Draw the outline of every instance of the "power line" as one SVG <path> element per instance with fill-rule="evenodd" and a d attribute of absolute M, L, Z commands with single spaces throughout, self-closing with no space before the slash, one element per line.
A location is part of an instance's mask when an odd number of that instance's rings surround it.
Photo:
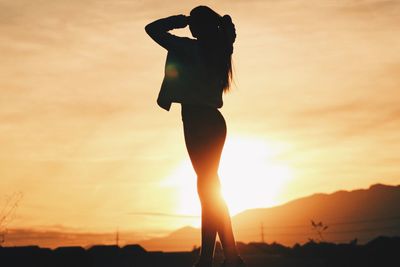
<path fill-rule="evenodd" d="M 335 234 L 350 233 L 354 233 L 371 232 L 383 230 L 399 230 L 400 232 L 400 225 L 396 226 L 381 227 L 371 228 L 367 228 L 351 230 L 337 231 L 333 231 L 331 232 L 327 231 L 326 234 Z M 270 232 L 275 236 L 294 236 L 307 235 L 311 233 L 309 232 L 305 233 L 307 232 L 288 233 L 282 233 Z M 251 234 L 254 236 L 257 234 Z"/>
<path fill-rule="evenodd" d="M 261 230 L 260 228 L 261 232 L 261 242 L 264 243 L 265 243 L 264 238 L 264 229 L 262 221 L 260 226 Z"/>
<path fill-rule="evenodd" d="M 400 225 L 396 226 L 381 227 L 373 228 L 367 228 L 354 230 L 336 231 L 328 232 L 326 233 L 332 234 L 349 233 L 366 232 L 371 232 L 383 230 L 400 230 Z"/>
<path fill-rule="evenodd" d="M 146 216 L 152 216 L 165 217 L 182 218 L 200 218 L 200 216 L 194 215 L 179 214 L 167 213 L 148 212 L 130 212 L 129 215 Z"/>
<path fill-rule="evenodd" d="M 365 220 L 358 220 L 343 222 L 325 223 L 330 226 L 341 225 L 357 224 L 364 223 L 379 222 L 383 221 L 387 221 L 400 220 L 400 216 L 396 216 L 392 217 L 376 218 Z M 264 226 L 265 229 L 277 229 L 296 228 L 303 228 L 310 227 L 310 225 L 306 224 L 308 225 L 303 224 L 305 225 L 297 225 L 277 226 Z"/>
<path fill-rule="evenodd" d="M 116 235 L 116 245 L 118 248 L 119 244 L 119 228 L 117 228 Z"/>
<path fill-rule="evenodd" d="M 330 223 L 325 223 L 330 226 L 345 225 L 359 224 L 390 221 L 400 220 L 400 216 L 394 216 L 390 217 L 385 217 L 362 220 L 342 221 Z M 369 228 L 365 228 L 352 230 L 334 231 L 328 231 L 325 233 L 330 234 L 355 233 L 364 232 L 370 232 L 384 230 L 400 230 L 400 225 L 395 226 L 379 227 Z M 180 214 L 167 213 L 145 212 L 132 212 L 128 214 L 142 216 L 150 216 L 167 217 L 180 218 L 191 219 L 198 218 L 201 216 Z M 307 224 L 299 225 L 275 226 L 264 226 L 263 220 L 260 223 L 260 233 L 259 233 L 261 241 L 264 242 L 265 238 L 265 229 L 281 229 L 304 228 L 308 228 L 311 226 Z M 306 235 L 310 234 L 309 232 L 305 233 L 283 233 L 269 232 L 274 235 L 293 236 Z M 254 231 L 254 227 L 250 228 L 241 228 L 241 231 Z"/>
<path fill-rule="evenodd" d="M 170 213 L 145 212 L 131 212 L 128 214 L 138 216 L 145 216 L 168 217 L 175 218 L 192 219 L 196 219 L 201 217 L 197 215 L 178 214 Z M 393 216 L 391 217 L 375 218 L 364 220 L 359 220 L 336 222 L 329 223 L 325 223 L 330 226 L 341 225 L 347 225 L 365 223 L 377 222 L 386 221 L 400 220 L 400 216 Z M 276 226 L 263 226 L 264 229 L 277 229 L 300 228 L 307 228 L 311 226 L 309 225 L 304 224 L 300 225 L 296 225 Z"/>
<path fill-rule="evenodd" d="M 374 222 L 385 221 L 400 220 L 400 216 L 396 216 L 392 217 L 376 218 L 375 218 L 367 220 L 359 220 L 344 222 L 340 222 L 328 224 L 331 225 L 337 225 L 354 224 L 365 223 Z"/>

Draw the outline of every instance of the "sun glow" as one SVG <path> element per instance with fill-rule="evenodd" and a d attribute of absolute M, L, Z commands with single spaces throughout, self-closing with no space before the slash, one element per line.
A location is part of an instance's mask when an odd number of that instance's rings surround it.
<path fill-rule="evenodd" d="M 235 138 L 227 139 L 221 159 L 219 174 L 222 186 L 222 193 L 229 207 L 232 216 L 246 209 L 261 207 L 269 207 L 278 204 L 277 199 L 281 190 L 293 177 L 291 169 L 288 165 L 274 159 L 281 151 L 280 146 L 275 143 L 268 144 L 264 141 L 259 139 L 251 138 L 233 137 Z M 178 191 L 177 202 L 177 213 L 191 215 L 200 215 L 200 204 L 197 196 L 196 183 L 196 176 L 188 158 L 166 179 L 164 185 L 174 186 Z"/>

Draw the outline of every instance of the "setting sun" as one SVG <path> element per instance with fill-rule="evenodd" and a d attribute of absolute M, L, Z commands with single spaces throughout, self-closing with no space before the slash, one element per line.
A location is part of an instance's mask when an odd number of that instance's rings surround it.
<path fill-rule="evenodd" d="M 228 137 L 224 149 L 222 156 L 219 170 L 219 174 L 222 186 L 222 193 L 230 209 L 231 215 L 234 215 L 246 209 L 262 207 L 269 207 L 277 204 L 277 198 L 282 188 L 292 179 L 293 175 L 291 168 L 288 165 L 273 159 L 280 152 L 280 146 L 275 143 L 269 144 L 261 139 L 241 137 Z M 194 215 L 200 215 L 200 206 L 196 189 L 196 176 L 189 160 L 184 160 L 172 174 L 165 179 L 163 185 L 174 187 L 178 192 L 177 201 L 178 205 L 177 210 L 177 214 Z"/>
<path fill-rule="evenodd" d="M 223 153 L 219 172 L 222 185 L 222 192 L 230 209 L 232 215 L 249 208 L 266 207 L 276 205 L 278 196 L 282 187 L 292 178 L 292 171 L 288 165 L 274 160 L 274 156 L 279 152 L 279 147 L 275 144 L 270 145 L 259 139 L 247 138 L 234 138 L 227 141 L 226 146 Z"/>

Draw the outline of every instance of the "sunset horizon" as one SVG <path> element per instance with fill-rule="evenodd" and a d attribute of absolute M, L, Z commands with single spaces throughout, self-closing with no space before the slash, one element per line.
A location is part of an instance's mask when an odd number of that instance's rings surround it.
<path fill-rule="evenodd" d="M 22 246 L 37 245 L 41 247 L 54 249 L 58 247 L 75 246 L 80 246 L 87 249 L 97 245 L 116 245 L 120 247 L 136 244 L 143 246 L 147 250 L 158 250 L 162 247 L 164 251 L 177 251 L 188 250 L 194 246 L 199 246 L 199 239 L 195 238 L 192 245 L 177 245 L 186 249 L 167 248 L 172 245 L 164 242 L 156 242 L 157 239 L 167 240 L 170 235 L 188 228 L 191 235 L 196 231 L 200 231 L 199 225 L 187 224 L 176 228 L 143 232 L 131 230 L 125 230 L 118 227 L 110 231 L 86 231 L 81 229 L 66 227 L 62 225 L 40 226 L 29 228 L 10 228 L 7 232 L 7 239 L 4 245 L 9 246 Z M 232 214 L 233 218 L 252 210 L 261 210 L 277 208 L 305 199 L 311 198 L 322 195 L 327 196 L 344 192 L 350 193 L 360 191 L 370 190 L 374 187 L 398 187 L 400 197 L 400 184 L 396 185 L 392 185 L 377 183 L 365 188 L 357 188 L 350 190 L 343 189 L 332 192 L 316 192 L 310 195 L 302 196 L 273 206 L 252 208 L 242 211 L 237 214 Z M 199 220 L 201 216 L 196 216 L 185 214 L 176 214 L 154 213 L 149 212 L 135 214 L 139 217 L 168 218 L 183 218 L 195 220 Z M 344 219 L 339 215 L 336 219 L 332 220 L 324 221 L 327 225 L 347 223 L 348 219 Z M 238 242 L 242 242 L 246 243 L 253 242 L 260 242 L 260 235 L 250 239 L 246 238 L 246 240 L 238 239 Z M 274 240 L 284 245 L 294 245 L 283 240 Z M 299 238 L 294 242 L 302 244 L 306 242 L 307 240 Z M 292 228 L 293 222 L 282 221 L 282 225 L 288 225 Z M 388 219 L 384 217 L 378 218 L 374 217 L 371 222 Z M 336 242 L 350 241 L 350 239 L 332 239 Z M 266 234 L 266 241 L 272 242 L 267 232 Z M 308 224 L 308 219 L 301 222 L 304 226 Z M 280 227 L 274 223 L 272 228 Z M 312 236 L 312 231 L 310 230 L 308 235 Z M 399 220 L 395 215 L 392 219 Z M 363 242 L 373 240 L 372 239 L 363 240 Z M 377 236 L 373 233 L 372 238 Z M 376 232 L 379 233 L 379 228 Z M 146 243 L 151 242 L 151 245 Z"/>

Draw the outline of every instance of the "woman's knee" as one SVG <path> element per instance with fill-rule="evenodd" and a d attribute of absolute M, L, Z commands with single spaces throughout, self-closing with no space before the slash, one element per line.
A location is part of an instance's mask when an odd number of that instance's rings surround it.
<path fill-rule="evenodd" d="M 209 177 L 198 177 L 197 184 L 197 190 L 200 200 L 203 204 L 208 203 L 212 203 L 216 204 L 215 202 L 220 200 L 221 196 L 220 187 L 220 183 L 218 177 L 219 176 L 213 177 L 207 176 Z"/>

